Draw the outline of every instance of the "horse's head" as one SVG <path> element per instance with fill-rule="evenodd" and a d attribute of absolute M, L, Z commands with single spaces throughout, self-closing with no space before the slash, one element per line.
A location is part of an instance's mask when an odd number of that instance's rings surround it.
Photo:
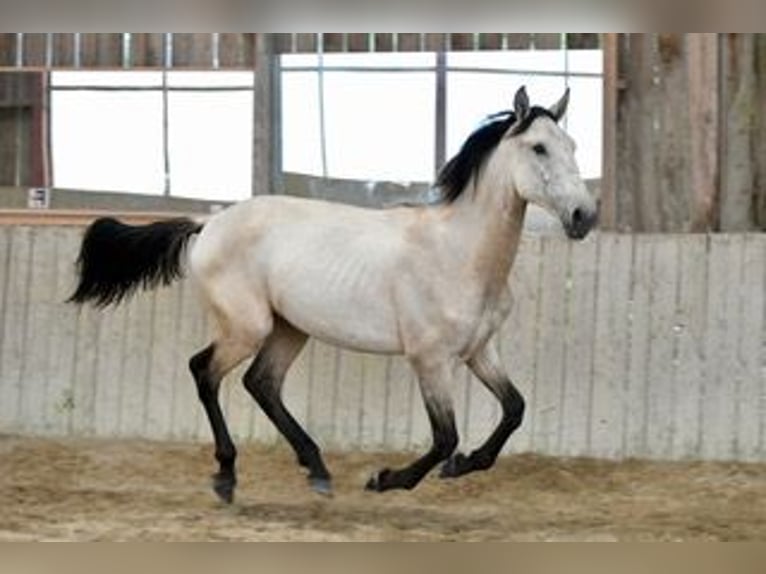
<path fill-rule="evenodd" d="M 572 138 L 557 124 L 565 114 L 569 103 L 569 89 L 552 108 L 531 107 L 526 91 L 523 86 L 516 94 L 514 104 L 515 121 L 509 126 L 499 149 L 511 167 L 510 171 L 514 192 L 524 200 L 539 205 L 559 218 L 570 238 L 582 240 L 594 226 L 597 219 L 597 203 L 589 192 L 581 176 L 575 157 L 575 144 Z"/>

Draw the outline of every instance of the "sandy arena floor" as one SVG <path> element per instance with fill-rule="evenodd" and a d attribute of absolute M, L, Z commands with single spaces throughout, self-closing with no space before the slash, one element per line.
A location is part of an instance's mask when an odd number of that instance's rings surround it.
<path fill-rule="evenodd" d="M 586 460 L 558 460 L 525 455 L 502 460 L 491 472 L 448 482 L 429 476 L 415 491 L 374 494 L 361 489 L 372 471 L 409 460 L 412 455 L 329 454 L 326 460 L 335 477 L 335 497 L 327 500 L 311 492 L 286 447 L 240 447 L 240 483 L 235 504 L 230 507 L 219 504 L 208 487 L 208 476 L 213 471 L 212 446 L 124 441 L 48 440 L 0 436 L 0 540 L 461 540 L 766 540 L 766 465 L 638 462 L 609 463 Z"/>

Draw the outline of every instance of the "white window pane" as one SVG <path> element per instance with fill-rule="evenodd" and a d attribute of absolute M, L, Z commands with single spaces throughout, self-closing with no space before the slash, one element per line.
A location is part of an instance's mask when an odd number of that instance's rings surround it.
<path fill-rule="evenodd" d="M 310 72 L 284 72 L 281 79 L 282 93 L 282 159 L 284 171 L 322 176 L 320 124 L 320 115 L 317 74 Z"/>
<path fill-rule="evenodd" d="M 577 143 L 577 159 L 584 178 L 600 178 L 602 174 L 602 164 L 603 86 L 601 78 L 570 78 L 571 98 L 567 119 L 567 130 Z"/>
<path fill-rule="evenodd" d="M 454 155 L 468 136 L 489 114 L 513 108 L 513 95 L 520 86 L 526 85 L 532 104 L 548 107 L 560 98 L 566 86 L 565 77 L 506 75 L 501 76 L 489 74 L 452 72 L 448 77 L 448 91 L 447 151 L 449 156 Z M 569 84 L 572 90 L 569 110 L 563 121 L 563 126 L 577 142 L 578 147 L 577 158 L 584 177 L 588 178 L 601 177 L 601 122 L 602 85 L 600 78 L 569 78 Z"/>
<path fill-rule="evenodd" d="M 328 171 L 330 176 L 344 178 L 403 181 L 430 181 L 433 177 L 433 165 L 435 118 L 434 102 L 435 82 L 433 73 L 410 72 L 406 73 L 363 73 L 327 72 L 325 76 L 325 94 Z"/>
<path fill-rule="evenodd" d="M 448 104 L 447 145 L 448 155 L 455 155 L 464 141 L 488 115 L 504 110 L 513 109 L 513 99 L 516 92 L 522 85 L 526 86 L 533 105 L 549 106 L 557 101 L 565 90 L 565 81 L 563 77 L 523 75 L 506 75 L 460 72 L 453 72 L 448 75 Z"/>
<path fill-rule="evenodd" d="M 162 72 L 148 71 L 60 71 L 51 73 L 51 87 L 74 86 L 126 87 L 153 87 L 162 88 Z"/>
<path fill-rule="evenodd" d="M 229 71 L 173 71 L 168 73 L 167 81 L 169 87 L 215 87 L 252 88 L 254 81 L 254 74 L 251 72 Z"/>
<path fill-rule="evenodd" d="M 169 140 L 171 187 L 171 195 L 178 196 L 222 200 L 239 200 L 251 196 L 253 96 L 250 92 L 182 93 L 169 94 Z"/>
<path fill-rule="evenodd" d="M 162 194 L 164 177 L 162 143 L 162 101 L 160 93 L 134 92 L 54 92 L 52 96 L 51 128 L 54 182 L 56 187 L 92 190 Z"/>
<path fill-rule="evenodd" d="M 565 68 L 565 52 L 561 50 L 509 50 L 505 51 L 481 51 L 451 52 L 447 54 L 447 63 L 449 67 L 487 68 L 491 69 L 513 71 L 525 71 L 562 72 Z"/>
<path fill-rule="evenodd" d="M 573 73 L 580 73 L 603 74 L 603 52 L 600 50 L 569 50 L 568 55 L 569 60 L 568 65 L 569 71 Z"/>
<path fill-rule="evenodd" d="M 317 54 L 286 54 L 281 56 L 280 57 L 280 64 L 283 69 L 288 69 L 297 67 L 318 66 L 319 58 Z"/>

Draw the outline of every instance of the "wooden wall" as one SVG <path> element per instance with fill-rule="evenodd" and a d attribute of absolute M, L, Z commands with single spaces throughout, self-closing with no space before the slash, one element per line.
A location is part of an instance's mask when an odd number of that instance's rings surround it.
<path fill-rule="evenodd" d="M 0 33 L 0 68 L 66 68 L 85 69 L 96 68 L 131 69 L 159 68 L 198 69 L 251 69 L 255 66 L 256 34 L 250 33 Z M 539 33 L 535 34 L 497 33 L 282 33 L 273 35 L 277 53 L 296 53 L 317 52 L 320 48 L 327 52 L 368 52 L 460 50 L 557 49 L 566 46 L 572 49 L 595 49 L 599 47 L 600 35 L 596 33 Z"/>
<path fill-rule="evenodd" d="M 528 415 L 507 452 L 670 459 L 728 459 L 766 461 L 766 302 L 766 235 L 641 235 L 599 234 L 581 243 L 531 235 L 525 237 L 511 281 L 517 304 L 497 340 L 505 366 L 528 400 Z M 0 432 L 74 436 L 137 437 L 210 441 L 210 432 L 186 366 L 189 356 L 208 342 L 212 326 L 200 309 L 191 282 L 137 297 L 119 309 L 99 312 L 63 304 L 73 285 L 72 266 L 82 231 L 79 227 L 0 226 Z M 314 342 L 302 353 L 286 384 L 287 403 L 322 443 L 333 449 L 422 450 L 429 440 L 429 428 L 411 371 L 402 359 L 365 356 Z M 461 437 L 470 446 L 485 439 L 499 414 L 497 406 L 480 384 L 462 370 L 452 386 Z M 239 440 L 276 441 L 275 430 L 242 389 L 239 372 L 230 376 L 222 394 L 233 432 Z"/>
<path fill-rule="evenodd" d="M 621 34 L 607 40 L 611 53 L 607 54 L 605 135 L 604 222 L 610 229 L 647 232 L 722 231 L 766 230 L 766 73 L 766 34 L 665 33 L 661 34 Z"/>

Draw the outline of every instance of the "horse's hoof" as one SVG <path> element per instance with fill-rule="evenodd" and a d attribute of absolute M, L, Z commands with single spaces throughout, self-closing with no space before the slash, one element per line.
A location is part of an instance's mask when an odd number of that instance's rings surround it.
<path fill-rule="evenodd" d="M 391 473 L 391 469 L 384 469 L 375 474 L 373 474 L 365 486 L 365 490 L 375 492 L 383 492 L 389 489 L 389 485 L 388 484 Z"/>
<path fill-rule="evenodd" d="M 222 502 L 229 504 L 233 504 L 235 485 L 236 487 L 236 478 L 232 475 L 222 475 L 218 473 L 213 475 L 213 490 Z"/>
<path fill-rule="evenodd" d="M 328 497 L 333 497 L 333 492 L 331 479 L 327 478 L 309 478 L 309 483 L 311 488 L 317 493 L 323 496 Z"/>
<path fill-rule="evenodd" d="M 470 459 L 461 453 L 456 453 L 445 462 L 441 468 L 439 477 L 443 479 L 448 479 L 457 478 L 471 471 Z"/>

